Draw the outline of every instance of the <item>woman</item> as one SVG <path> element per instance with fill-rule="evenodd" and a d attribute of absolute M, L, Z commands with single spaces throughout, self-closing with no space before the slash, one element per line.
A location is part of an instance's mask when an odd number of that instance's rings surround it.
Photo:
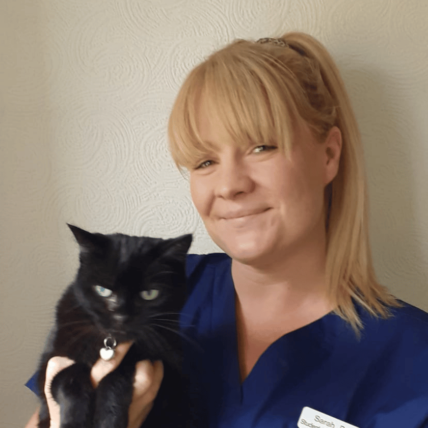
<path fill-rule="evenodd" d="M 324 47 L 310 36 L 300 33 L 289 33 L 278 39 L 262 39 L 257 42 L 237 41 L 215 53 L 191 72 L 180 91 L 171 114 L 169 129 L 171 151 L 176 164 L 189 170 L 192 199 L 212 239 L 228 255 L 188 256 L 190 295 L 183 312 L 182 330 L 200 345 L 201 354 L 187 348 L 186 367 L 198 391 L 202 427 L 267 427 L 332 426 L 340 419 L 342 426 L 428 428 L 428 314 L 396 300 L 375 278 L 369 246 L 367 218 L 367 201 L 361 142 L 352 109 L 338 70 Z M 129 427 L 139 427 L 148 413 L 162 378 L 162 364 L 142 362 L 137 375 Z M 124 343 L 113 363 L 97 362 L 92 371 L 94 385 L 119 363 L 128 348 Z M 53 373 L 71 362 L 56 358 L 48 369 Z M 54 419 L 51 426 L 58 426 L 59 413 L 51 402 Z"/>

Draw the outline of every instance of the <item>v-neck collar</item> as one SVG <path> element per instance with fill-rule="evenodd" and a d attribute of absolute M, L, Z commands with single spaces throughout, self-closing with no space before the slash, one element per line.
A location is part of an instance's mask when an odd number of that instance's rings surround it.
<path fill-rule="evenodd" d="M 231 271 L 231 260 L 230 259 L 220 274 L 215 289 L 218 294 L 216 299 L 219 305 L 213 313 L 213 325 L 221 329 L 222 341 L 221 364 L 223 368 L 222 385 L 222 395 L 227 402 L 232 402 L 236 405 L 246 405 L 256 401 L 261 390 L 272 389 L 274 380 L 293 381 L 304 380 L 306 374 L 316 369 L 318 365 L 330 355 L 335 342 L 335 329 L 331 327 L 333 322 L 341 319 L 334 313 L 330 313 L 315 321 L 280 337 L 263 352 L 244 381 L 241 384 L 238 354 L 236 312 L 236 294 Z"/>

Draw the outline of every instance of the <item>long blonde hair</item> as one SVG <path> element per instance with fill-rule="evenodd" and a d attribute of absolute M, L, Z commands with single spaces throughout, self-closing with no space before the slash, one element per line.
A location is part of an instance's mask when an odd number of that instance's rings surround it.
<path fill-rule="evenodd" d="M 211 55 L 208 59 L 191 71 L 178 94 L 170 117 L 168 130 L 171 154 L 178 167 L 192 168 L 205 150 L 204 142 L 200 139 L 196 123 L 198 101 L 203 94 L 209 113 L 220 119 L 235 141 L 243 143 L 247 141 L 276 142 L 286 155 L 290 151 L 293 133 L 299 124 L 306 123 L 321 142 L 333 126 L 337 126 L 342 134 L 342 150 L 338 174 L 325 190 L 326 227 L 327 243 L 326 279 L 333 299 L 336 304 L 336 313 L 349 322 L 357 333 L 363 327 L 353 301 L 357 302 L 373 315 L 385 317 L 389 315 L 389 307 L 398 306 L 398 302 L 376 279 L 373 267 L 368 234 L 367 192 L 361 138 L 349 98 L 337 67 L 324 46 L 314 38 L 304 33 L 293 32 L 264 43 L 238 40 Z"/>

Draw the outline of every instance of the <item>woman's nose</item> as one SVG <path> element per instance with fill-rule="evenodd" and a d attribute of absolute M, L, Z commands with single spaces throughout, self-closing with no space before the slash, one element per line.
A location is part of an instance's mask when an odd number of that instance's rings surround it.
<path fill-rule="evenodd" d="M 241 162 L 233 161 L 220 163 L 217 173 L 216 180 L 216 192 L 217 196 L 226 199 L 233 199 L 242 194 L 250 193 L 254 187 L 254 183 L 246 167 Z"/>

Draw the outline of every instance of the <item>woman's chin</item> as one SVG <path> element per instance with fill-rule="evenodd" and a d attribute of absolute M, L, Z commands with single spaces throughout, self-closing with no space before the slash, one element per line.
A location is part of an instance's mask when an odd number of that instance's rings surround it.
<path fill-rule="evenodd" d="M 269 257 L 269 251 L 266 249 L 261 249 L 260 245 L 256 245 L 252 243 L 248 243 L 244 246 L 241 242 L 240 245 L 229 245 L 221 247 L 232 259 L 240 263 L 248 265 L 257 265 L 261 263 Z"/>

